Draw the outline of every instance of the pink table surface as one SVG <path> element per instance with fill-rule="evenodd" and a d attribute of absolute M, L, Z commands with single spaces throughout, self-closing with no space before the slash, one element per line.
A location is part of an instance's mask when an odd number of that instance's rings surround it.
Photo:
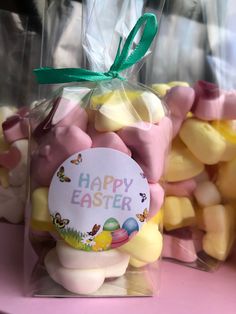
<path fill-rule="evenodd" d="M 0 223 L 0 313 L 17 314 L 45 314 L 50 313 L 63 314 L 67 313 L 71 314 L 96 313 L 109 313 L 116 314 L 120 313 L 135 314 L 143 313 L 150 314 L 156 314 L 160 313 L 167 314 L 193 314 L 197 313 L 208 314 L 236 314 L 236 253 L 215 273 L 206 273 L 167 262 L 163 262 L 162 270 L 161 291 L 159 297 L 138 298 L 82 299 L 63 299 L 29 298 L 24 297 L 22 292 L 23 280 L 22 262 L 23 258 L 23 227 L 10 225 Z"/>

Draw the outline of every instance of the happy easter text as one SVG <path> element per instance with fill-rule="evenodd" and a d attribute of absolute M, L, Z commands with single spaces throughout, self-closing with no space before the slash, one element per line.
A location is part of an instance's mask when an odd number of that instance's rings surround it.
<path fill-rule="evenodd" d="M 71 200 L 71 204 L 78 205 L 83 208 L 90 208 L 94 207 L 107 209 L 114 208 L 131 211 L 131 206 L 132 198 L 127 195 L 133 183 L 133 179 L 123 178 L 116 178 L 110 175 L 107 175 L 102 178 L 98 176 L 93 178 L 87 173 L 80 173 L 78 180 L 78 189 L 73 190 Z"/>

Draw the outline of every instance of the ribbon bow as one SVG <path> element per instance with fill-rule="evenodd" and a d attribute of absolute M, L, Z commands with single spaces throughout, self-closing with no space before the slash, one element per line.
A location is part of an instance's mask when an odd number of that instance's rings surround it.
<path fill-rule="evenodd" d="M 124 44 L 122 51 L 120 51 L 121 41 L 120 40 L 118 48 L 114 62 L 110 68 L 108 72 L 96 72 L 81 68 L 59 68 L 57 69 L 48 67 L 40 68 L 34 70 L 38 83 L 43 84 L 51 84 L 72 82 L 87 81 L 95 81 L 110 80 L 114 78 L 125 79 L 118 73 L 130 67 L 136 63 L 141 60 L 146 53 L 150 46 L 156 34 L 158 29 L 158 25 L 157 20 L 155 14 L 147 13 L 140 17 L 131 31 L 128 36 Z M 129 55 L 129 51 L 133 43 L 135 37 L 137 33 L 143 26 L 143 32 L 141 38 L 139 42 L 133 51 Z"/>

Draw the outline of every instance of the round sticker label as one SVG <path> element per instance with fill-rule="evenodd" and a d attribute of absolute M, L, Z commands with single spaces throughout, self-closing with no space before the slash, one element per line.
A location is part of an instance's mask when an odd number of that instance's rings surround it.
<path fill-rule="evenodd" d="M 127 155 L 114 149 L 106 148 L 91 148 L 72 155 L 59 166 L 52 179 L 49 190 L 49 209 L 52 221 L 61 237 L 70 245 L 75 248 L 88 251 L 100 251 L 118 247 L 130 240 L 140 229 L 142 225 L 147 219 L 150 201 L 150 196 L 148 183 L 139 165 L 131 158 Z"/>

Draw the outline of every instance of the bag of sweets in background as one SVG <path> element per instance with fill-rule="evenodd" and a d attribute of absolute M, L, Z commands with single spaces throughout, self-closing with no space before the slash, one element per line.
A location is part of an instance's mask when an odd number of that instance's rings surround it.
<path fill-rule="evenodd" d="M 34 71 L 40 84 L 68 83 L 55 91 L 51 97 L 34 108 L 30 114 L 31 137 L 30 166 L 30 200 L 25 241 L 25 265 L 27 285 L 27 293 L 36 296 L 76 296 L 80 295 L 103 296 L 140 296 L 153 295 L 159 288 L 158 272 L 162 243 L 161 225 L 162 219 L 161 207 L 164 197 L 164 191 L 160 184 L 172 131 L 172 126 L 164 105 L 151 89 L 126 79 L 125 69 L 131 74 L 130 68 L 145 56 L 157 31 L 157 21 L 154 14 L 146 14 L 140 17 L 124 42 L 120 40 L 116 44 L 118 48 L 117 53 L 112 60 L 114 44 L 110 36 L 110 46 L 102 47 L 103 41 L 98 38 L 108 33 L 106 28 L 98 27 L 94 33 L 94 25 L 101 26 L 103 16 L 99 14 L 101 7 L 94 5 L 86 28 L 84 47 L 93 70 L 78 68 L 66 68 L 60 69 L 44 68 Z M 122 14 L 117 17 L 113 29 L 116 37 L 121 28 Z M 132 17 L 125 10 L 126 18 Z"/>
<path fill-rule="evenodd" d="M 4 222 L 19 223 L 23 222 L 26 193 L 26 177 L 27 165 L 28 143 L 28 125 L 26 116 L 28 111 L 27 106 L 36 97 L 37 91 L 32 81 L 32 69 L 39 64 L 40 50 L 32 55 L 32 49 L 37 47 L 37 43 L 41 42 L 40 35 L 31 28 L 33 18 L 29 19 L 16 13 L 0 10 L 0 41 L 1 45 L 0 60 L 1 73 L 0 78 L 0 122 L 1 126 L 0 135 L 0 221 Z"/>
<path fill-rule="evenodd" d="M 230 2 L 223 3 L 218 1 L 198 1 L 199 10 L 189 10 L 190 2 L 180 1 L 179 4 L 186 4 L 186 16 L 169 15 L 165 18 L 179 27 L 166 26 L 159 38 L 157 49 L 163 49 L 162 39 L 164 43 L 166 35 L 173 32 L 178 56 L 181 64 L 176 61 L 166 78 L 170 83 L 163 82 L 158 84 L 154 81 L 149 81 L 167 105 L 173 125 L 172 149 L 169 153 L 164 177 L 166 181 L 165 188 L 166 196 L 163 207 L 164 211 L 164 247 L 163 256 L 173 261 L 180 262 L 186 265 L 208 271 L 214 270 L 221 262 L 226 260 L 230 253 L 235 239 L 236 211 L 236 183 L 235 179 L 236 167 L 236 101 L 235 82 L 231 79 L 235 75 L 227 62 L 227 55 L 233 48 L 232 33 L 227 26 L 228 16 L 232 14 Z M 154 70 L 150 77 L 155 80 L 156 72 L 165 73 L 166 65 L 157 61 L 149 63 L 146 67 Z M 192 42 L 195 38 L 195 27 L 199 32 L 199 37 L 204 28 L 204 32 L 201 53 L 197 41 Z M 190 11 L 194 17 L 203 16 L 203 24 L 199 26 L 195 19 L 187 20 Z M 182 49 L 188 45 L 191 52 L 188 59 L 182 59 Z M 203 64 L 208 64 L 209 72 L 204 73 L 206 68 Z M 181 14 L 185 12 L 182 5 Z M 198 72 L 202 67 L 204 71 Z M 198 56 L 196 59 L 191 56 Z"/>

